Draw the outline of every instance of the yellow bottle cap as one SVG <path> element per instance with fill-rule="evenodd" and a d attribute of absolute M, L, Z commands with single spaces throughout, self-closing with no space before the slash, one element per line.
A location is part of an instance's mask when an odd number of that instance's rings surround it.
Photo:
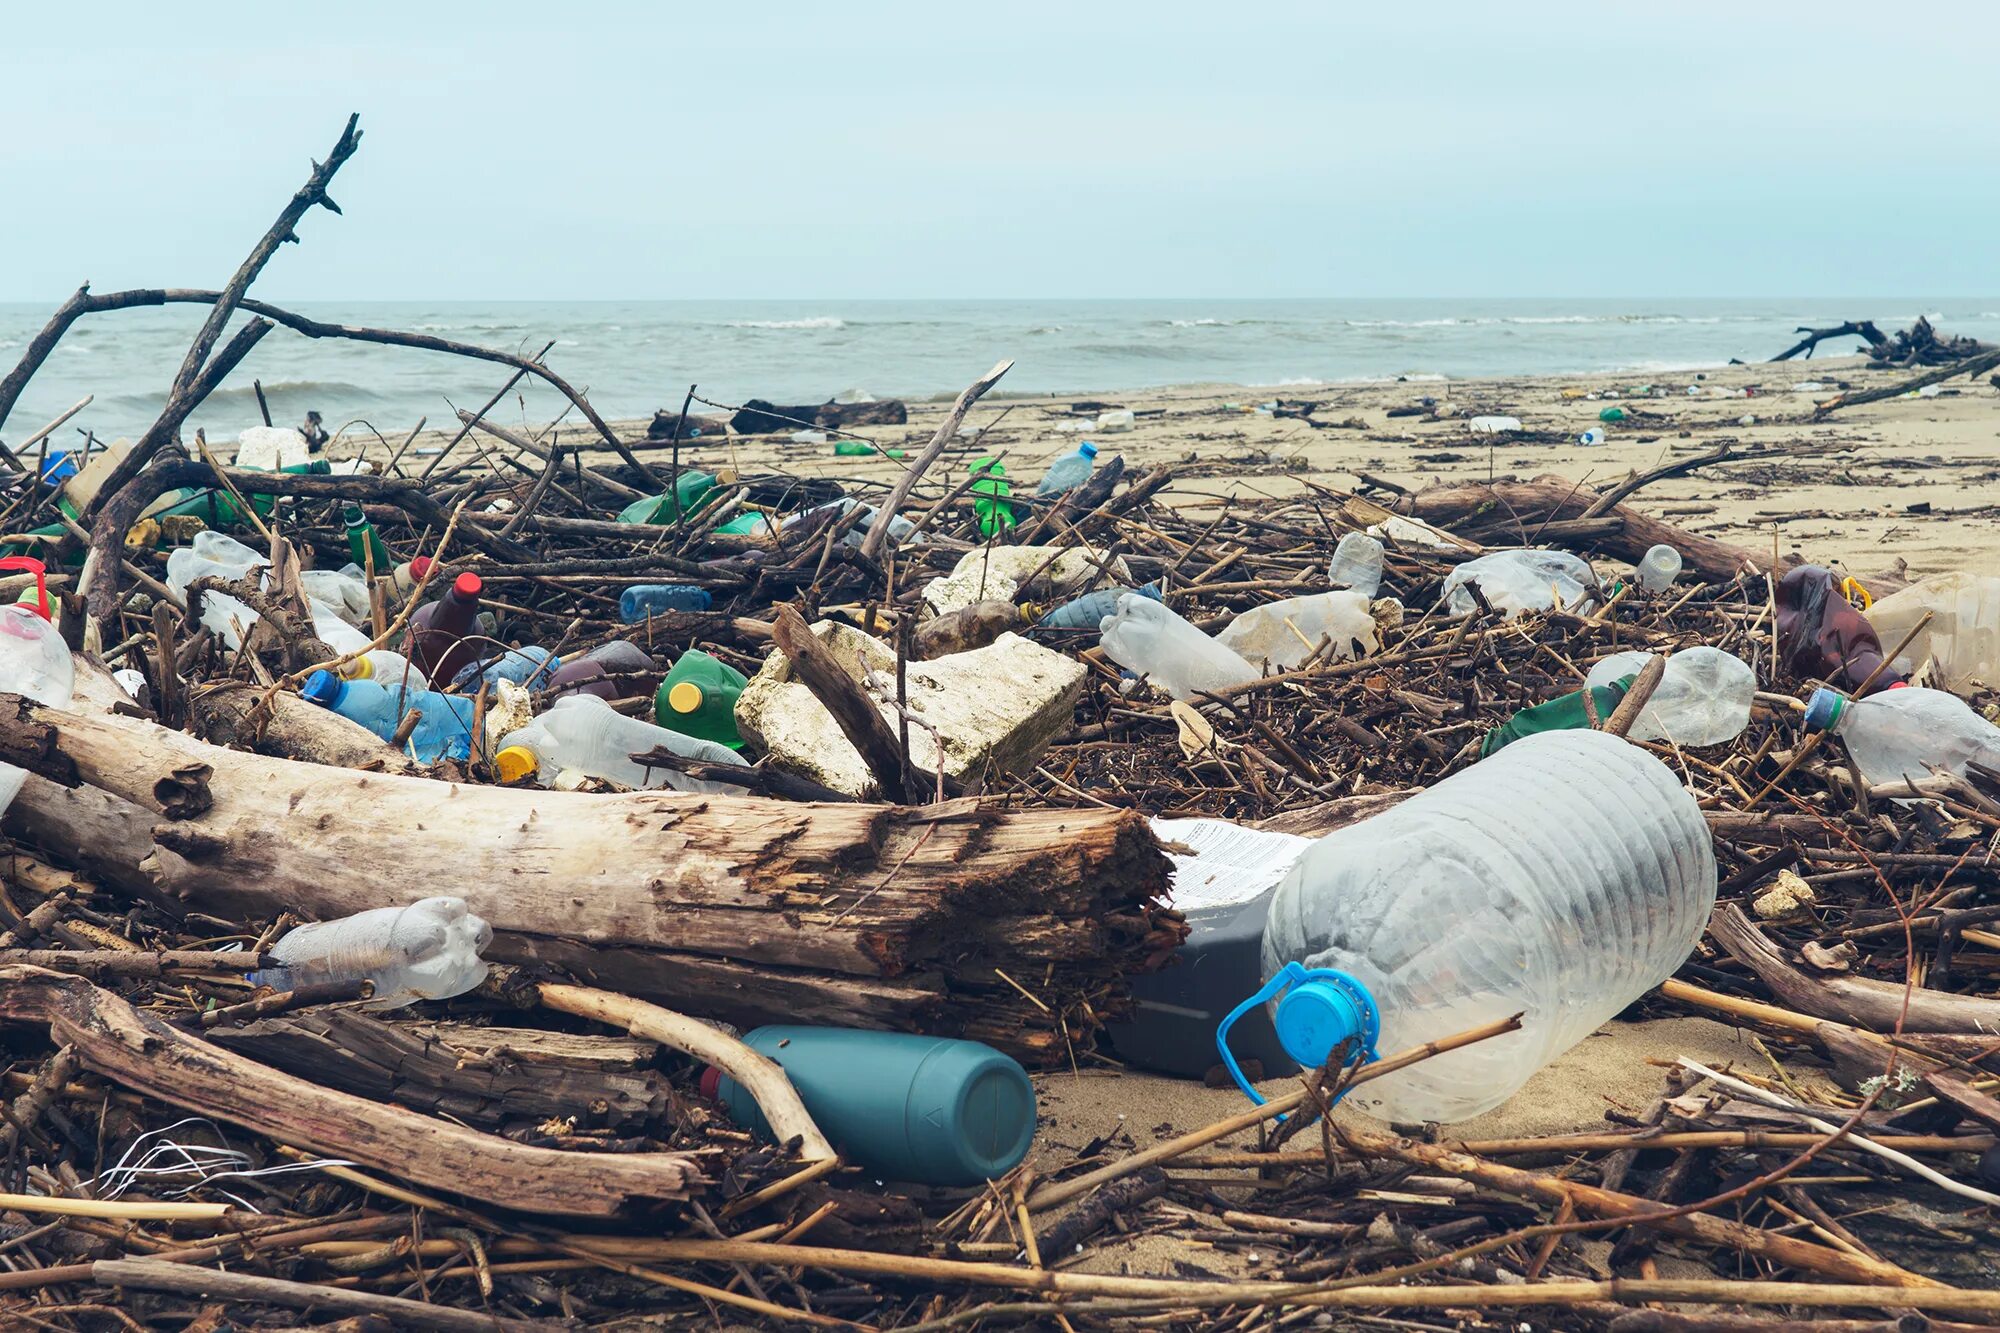
<path fill-rule="evenodd" d="M 672 686 L 668 694 L 668 704 L 676 713 L 689 714 L 698 710 L 702 704 L 703 696 L 700 687 L 692 681 L 681 681 Z"/>
<path fill-rule="evenodd" d="M 374 674 L 372 662 L 363 656 L 343 665 L 339 668 L 342 678 L 347 680 L 372 679 Z"/>
<path fill-rule="evenodd" d="M 539 761 L 534 752 L 526 747 L 517 745 L 502 748 L 495 757 L 495 766 L 502 781 L 512 783 L 535 774 L 539 768 Z"/>

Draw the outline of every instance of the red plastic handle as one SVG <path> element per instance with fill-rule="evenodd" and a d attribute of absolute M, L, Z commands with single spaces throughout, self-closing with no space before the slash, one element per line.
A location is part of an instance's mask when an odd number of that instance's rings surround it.
<path fill-rule="evenodd" d="M 29 556 L 11 556 L 0 559 L 0 570 L 33 570 L 36 582 L 36 602 L 32 609 L 45 620 L 52 620 L 46 588 L 46 568 L 44 562 Z"/>

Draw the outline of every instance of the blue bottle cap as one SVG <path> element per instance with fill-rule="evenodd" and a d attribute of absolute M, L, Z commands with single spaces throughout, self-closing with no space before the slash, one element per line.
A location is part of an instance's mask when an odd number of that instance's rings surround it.
<path fill-rule="evenodd" d="M 1078 453 L 1087 458 L 1094 458 L 1097 454 L 1098 450 L 1094 443 L 1088 441 L 1084 441 L 1079 444 Z"/>
<path fill-rule="evenodd" d="M 331 709 L 338 705 L 346 684 L 333 672 L 326 670 L 313 672 L 301 689 L 301 696 L 314 704 Z"/>
<path fill-rule="evenodd" d="M 1379 1036 L 1379 1017 L 1365 988 L 1342 973 L 1314 969 L 1312 979 L 1293 986 L 1281 998 L 1273 1024 L 1286 1052 L 1305 1069 L 1318 1069 L 1342 1043 L 1359 1039 L 1361 1049 L 1372 1052 Z"/>
<path fill-rule="evenodd" d="M 1809 700 L 1804 717 L 1804 724 L 1809 730 L 1826 731 L 1835 729 L 1848 703 L 1844 695 L 1833 689 L 1823 687 L 1816 690 Z"/>

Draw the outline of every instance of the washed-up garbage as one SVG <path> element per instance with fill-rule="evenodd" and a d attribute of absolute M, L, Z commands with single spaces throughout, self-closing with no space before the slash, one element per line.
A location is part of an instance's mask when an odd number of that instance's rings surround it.
<path fill-rule="evenodd" d="M 1316 1068 L 1345 1038 L 1393 1052 L 1520 1012 L 1522 1030 L 1441 1055 L 1357 1088 L 1349 1101 L 1396 1123 L 1459 1122 L 1501 1105 L 1535 1072 L 1678 969 L 1700 938 L 1718 889 L 1714 849 L 1701 811 L 1673 771 L 1642 749 L 1600 731 L 1567 731 L 1531 736 L 1413 796 L 1387 812 L 1327 835 L 1305 851 L 1274 893 L 1263 943 L 1263 974 L 1286 991 L 1273 1012 L 1277 1032 L 1299 1064 Z"/>
<path fill-rule="evenodd" d="M 1940 774 L 1963 778 L 1973 765 L 2000 769 L 2000 729 L 1973 711 L 1965 701 L 1944 690 L 1903 686 L 1854 700 L 1828 688 L 1813 693 L 1804 720 L 1810 729 L 1835 733 L 1842 739 L 1865 781 L 1875 786 L 1906 781 L 1922 783 Z"/>
<path fill-rule="evenodd" d="M 1259 678 L 1259 669 L 1239 654 L 1199 630 L 1161 602 L 1131 593 L 1120 595 L 1115 612 L 1101 623 L 1102 647 L 1110 659 L 1146 679 L 1177 700 L 1196 693 L 1224 690 Z"/>
<path fill-rule="evenodd" d="M 460 574 L 442 596 L 418 608 L 409 621 L 409 657 L 432 681 L 452 681 L 463 668 L 479 659 L 482 646 L 468 637 L 475 634 L 484 585 L 480 575 L 469 571 Z"/>
<path fill-rule="evenodd" d="M 2000 685 L 2000 578 L 1961 572 L 1925 578 L 1873 602 L 1863 613 L 1881 642 L 1892 647 L 1916 631 L 1892 667 L 1901 676 L 1909 678 L 1928 662 L 1930 684 L 1962 694 Z M 1931 619 L 1918 628 L 1927 613 Z"/>
<path fill-rule="evenodd" d="M 414 710 L 420 717 L 404 743 L 411 755 L 421 763 L 434 763 L 441 759 L 469 760 L 476 734 L 474 723 L 477 702 L 469 696 L 444 694 L 404 682 L 393 674 L 345 679 L 326 669 L 313 673 L 300 690 L 304 698 L 361 725 L 385 741 L 394 740 L 407 715 Z"/>
<path fill-rule="evenodd" d="M 972 1186 L 1003 1175 L 1024 1159 L 1035 1135 L 1036 1101 L 1033 1086 L 1018 1062 L 978 1042 L 850 1029 L 785 1025 L 756 1028 L 742 1036 L 748 1046 L 782 1066 L 818 1127 L 847 1160 L 882 1179 L 938 1186 Z M 727 1107 L 733 1120 L 768 1138 L 771 1130 L 752 1096 L 733 1079 L 711 1069 L 703 1090 Z"/>
<path fill-rule="evenodd" d="M 653 616 L 665 613 L 698 613 L 708 611 L 712 605 L 712 595 L 704 588 L 692 585 L 668 584 L 650 584 L 628 586 L 619 597 L 619 619 L 627 625 L 643 623 Z"/>
<path fill-rule="evenodd" d="M 1612 714 L 1629 691 L 1633 678 L 1628 674 L 1616 679 L 1575 690 L 1521 710 L 1488 732 L 1481 740 L 1480 755 L 1488 756 L 1528 736 L 1557 731 L 1593 729 L 1601 726 Z"/>
<path fill-rule="evenodd" d="M 1498 434 L 1518 432 L 1523 429 L 1522 423 L 1518 417 L 1499 415 L 1481 415 L 1470 418 L 1467 423 L 1468 427 L 1472 432 L 1480 434 Z"/>
<path fill-rule="evenodd" d="M 1092 634 L 1099 633 L 1104 620 L 1116 612 L 1118 598 L 1128 592 L 1157 601 L 1161 600 L 1161 594 L 1156 584 L 1149 584 L 1136 588 L 1110 587 L 1089 592 L 1048 610 L 1037 622 L 1040 628 L 1069 631 L 1086 631 Z"/>
<path fill-rule="evenodd" d="M 268 953 L 276 966 L 249 974 L 252 983 L 283 991 L 309 984 L 365 979 L 373 983 L 374 992 L 366 1007 L 378 1010 L 399 1008 L 420 1000 L 447 999 L 474 989 L 486 979 L 490 968 L 480 955 L 491 944 L 492 930 L 460 897 L 430 897 L 407 906 L 371 909 L 338 920 L 305 924 L 285 934 Z"/>
<path fill-rule="evenodd" d="M 691 778 L 670 767 L 641 765 L 635 757 L 662 748 L 683 758 L 740 767 L 746 762 L 731 748 L 622 715 L 596 695 L 582 693 L 561 697 L 529 724 L 505 736 L 494 759 L 506 781 L 517 781 L 531 776 L 546 787 L 566 780 L 593 779 L 635 790 L 669 787 L 679 790 L 718 793 L 737 789 Z"/>
<path fill-rule="evenodd" d="M 0 689 L 52 707 L 68 707 L 74 690 L 74 665 L 67 645 L 52 623 L 42 563 L 29 557 L 0 558 L 0 570 L 27 570 L 35 574 L 35 583 L 22 600 L 0 607 Z M 22 768 L 0 762 L 0 812 L 4 812 L 18 794 L 27 776 Z"/>
<path fill-rule="evenodd" d="M 1715 746 L 1734 739 L 1747 727 L 1758 686 L 1755 670 L 1737 656 L 1709 646 L 1695 646 L 1669 654 L 1663 676 L 1626 735 L 1635 740 L 1660 740 L 1683 746 Z M 1655 655 L 1630 650 L 1607 657 L 1594 665 L 1586 677 L 1586 685 L 1593 688 L 1638 675 Z"/>
<path fill-rule="evenodd" d="M 1264 671 L 1293 671 L 1316 654 L 1331 660 L 1344 661 L 1371 655 L 1380 648 L 1376 621 L 1370 610 L 1371 597 L 1351 589 L 1290 598 L 1253 608 L 1237 616 L 1217 637 L 1217 643 Z"/>
<path fill-rule="evenodd" d="M 656 692 L 653 715 L 657 725 L 739 751 L 744 744 L 734 718 L 735 705 L 748 681 L 744 674 L 704 652 L 692 649 L 680 655 Z"/>
<path fill-rule="evenodd" d="M 922 601 L 927 613 L 936 617 L 985 600 L 1015 600 L 1024 594 L 1046 597 L 1050 590 L 1081 594 L 1102 584 L 1129 581 L 1129 571 L 1121 559 L 1093 547 L 1081 544 L 1054 549 L 1024 546 L 984 546 L 964 553 L 949 574 L 932 580 L 923 588 Z"/>
<path fill-rule="evenodd" d="M 1329 579 L 1335 588 L 1347 588 L 1365 597 L 1374 598 L 1379 591 L 1383 576 L 1385 553 L 1380 539 L 1363 532 L 1349 532 L 1342 535 L 1329 566 Z"/>
<path fill-rule="evenodd" d="M 1805 677 L 1823 679 L 1856 691 L 1866 685 L 1871 692 L 1905 683 L 1903 675 L 1884 661 L 1884 648 L 1872 623 L 1849 603 L 1846 588 L 1852 580 L 1841 580 L 1825 567 L 1805 565 L 1789 570 L 1777 584 L 1776 611 L 1779 655 L 1788 670 Z"/>
<path fill-rule="evenodd" d="M 616 517 L 619 522 L 639 524 L 670 524 L 697 512 L 719 497 L 721 478 L 716 474 L 690 469 L 681 472 L 670 491 L 632 501 Z"/>
<path fill-rule="evenodd" d="M 629 678 L 657 673 L 659 665 L 652 656 L 627 640 L 613 639 L 580 655 L 564 658 L 550 676 L 533 682 L 555 698 L 578 693 L 589 693 L 609 702 L 643 692 L 638 683 Z"/>
<path fill-rule="evenodd" d="M 1088 480 L 1095 465 L 1096 446 L 1089 441 L 1084 441 L 1072 452 L 1062 456 L 1052 463 L 1037 486 L 1035 494 L 1039 497 L 1055 496 L 1076 488 Z"/>
<path fill-rule="evenodd" d="M 1444 580 L 1443 599 L 1451 614 L 1471 614 L 1478 606 L 1468 587 L 1476 587 L 1488 606 L 1511 619 L 1528 612 L 1553 609 L 1588 610 L 1599 600 L 1599 585 L 1589 563 L 1566 551 L 1524 548 L 1496 551 L 1459 564 Z"/>
<path fill-rule="evenodd" d="M 1660 593 L 1672 586 L 1682 570 L 1683 562 L 1679 552 L 1668 544 L 1656 544 L 1648 549 L 1635 567 L 1635 578 L 1641 590 L 1647 593 Z"/>

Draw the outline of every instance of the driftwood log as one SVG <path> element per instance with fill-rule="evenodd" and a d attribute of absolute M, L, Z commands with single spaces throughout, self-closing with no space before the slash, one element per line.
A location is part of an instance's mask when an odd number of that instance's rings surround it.
<path fill-rule="evenodd" d="M 328 919 L 401 899 L 457 894 L 496 929 L 495 959 L 557 966 L 590 983 L 729 1022 L 795 1021 L 920 1030 L 977 1037 L 1034 1064 L 1055 1063 L 1125 1005 L 1123 975 L 1162 964 L 1183 932 L 1176 916 L 1157 905 L 1169 868 L 1141 815 L 1120 811 L 1002 810 L 970 799 L 923 807 L 811 804 L 665 793 L 609 795 L 484 787 L 289 761 L 215 747 L 137 719 L 60 713 L 0 695 L 0 754 L 51 781 L 29 781 L 12 825 L 66 856 L 80 851 L 103 880 L 218 910 L 267 916 L 286 909 Z"/>
<path fill-rule="evenodd" d="M 861 425 L 905 425 L 908 419 L 907 407 L 902 401 L 893 399 L 847 404 L 831 402 L 813 405 L 779 405 L 758 398 L 744 403 L 731 418 L 729 426 L 739 434 L 761 434 L 784 433 L 810 428 L 842 430 Z"/>

